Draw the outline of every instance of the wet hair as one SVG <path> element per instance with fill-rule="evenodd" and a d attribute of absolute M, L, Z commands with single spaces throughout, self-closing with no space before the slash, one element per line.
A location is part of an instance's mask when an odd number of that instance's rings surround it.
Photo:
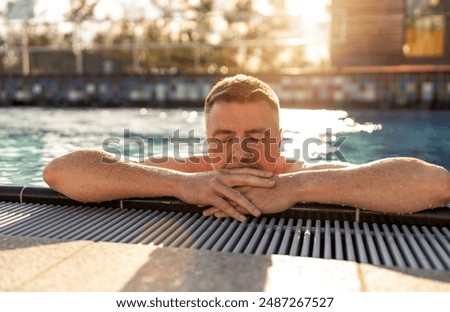
<path fill-rule="evenodd" d="M 228 77 L 223 79 L 214 85 L 206 98 L 204 106 L 205 115 L 207 115 L 213 106 L 217 101 L 242 103 L 251 102 L 265 101 L 275 110 L 278 119 L 280 104 L 277 95 L 271 87 L 266 83 L 257 78 L 243 74 L 239 74 L 234 76 Z"/>

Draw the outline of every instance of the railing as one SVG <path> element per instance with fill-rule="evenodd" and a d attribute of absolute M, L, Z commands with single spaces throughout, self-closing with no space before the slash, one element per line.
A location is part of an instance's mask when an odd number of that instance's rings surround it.
<path fill-rule="evenodd" d="M 319 72 L 296 75 L 258 75 L 272 86 L 278 95 L 282 106 L 304 108 L 388 108 L 435 109 L 450 109 L 450 67 L 422 66 L 403 67 L 345 68 L 338 71 Z M 9 76 L 0 78 L 0 106 L 22 105 L 60 107 L 154 107 L 201 106 L 211 87 L 222 76 L 210 75 L 92 75 L 28 76 Z"/>

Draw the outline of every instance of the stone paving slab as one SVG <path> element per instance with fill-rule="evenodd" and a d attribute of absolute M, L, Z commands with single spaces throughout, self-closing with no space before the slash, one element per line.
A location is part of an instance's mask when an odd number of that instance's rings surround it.
<path fill-rule="evenodd" d="M 0 236 L 0 291 L 8 291 L 16 289 L 25 283 L 37 277 L 42 273 L 63 262 L 93 242 L 81 241 L 64 242 L 60 240 L 22 237 L 14 237 Z"/>
<path fill-rule="evenodd" d="M 359 264 L 360 279 L 363 291 L 381 291 L 388 292 L 392 291 L 401 292 L 407 291 L 420 292 L 450 292 L 450 272 L 440 271 L 434 270 L 430 271 L 426 270 L 404 269 L 394 268 L 386 268 L 365 264 Z"/>
<path fill-rule="evenodd" d="M 118 291 L 135 275 L 138 270 L 148 259 L 151 254 L 156 248 L 147 245 L 125 244 L 119 244 L 102 242 L 100 243 L 91 243 L 85 248 L 59 264 L 44 272 L 36 279 L 32 280 L 21 287 L 17 290 L 24 291 L 82 291 L 84 292 L 95 291 L 107 292 L 112 291 Z"/>
<path fill-rule="evenodd" d="M 273 256 L 251 255 L 224 253 L 186 249 L 162 248 L 151 254 L 148 261 L 128 284 L 121 290 L 128 291 L 212 291 L 216 292 L 225 291 L 292 291 L 292 285 L 296 285 L 297 290 L 311 290 L 358 291 L 360 287 L 356 268 L 356 264 L 350 262 L 283 256 Z M 299 279 L 296 283 L 294 279 Z"/>
<path fill-rule="evenodd" d="M 145 245 L 82 241 L 64 241 L 34 238 L 0 236 L 0 291 L 262 291 L 291 292 L 294 284 L 296 291 L 320 292 L 347 291 L 450 291 L 450 272 L 416 270 L 404 270 L 385 268 L 345 261 L 318 259 L 277 255 L 270 256 L 235 254 L 176 248 L 167 248 Z"/>

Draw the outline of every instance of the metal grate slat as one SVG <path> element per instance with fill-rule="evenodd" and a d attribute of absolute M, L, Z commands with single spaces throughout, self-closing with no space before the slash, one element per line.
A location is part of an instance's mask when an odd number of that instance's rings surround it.
<path fill-rule="evenodd" d="M 213 223 L 214 219 L 211 215 L 210 217 L 203 221 L 202 217 L 198 220 L 196 220 L 200 222 L 198 227 L 191 233 L 187 233 L 188 236 L 186 240 L 182 241 L 182 243 L 178 247 L 187 248 L 195 244 L 199 236 L 200 237 L 205 231 L 205 230 L 209 228 L 212 223 Z"/>
<path fill-rule="evenodd" d="M 256 223 L 256 219 L 253 219 L 249 226 L 248 222 L 247 221 L 240 223 L 240 224 L 230 239 L 226 244 L 223 249 L 224 252 L 231 252 L 236 253 L 243 249 L 246 241 L 250 235 L 250 230 L 251 224 Z"/>
<path fill-rule="evenodd" d="M 192 216 L 191 212 L 185 214 L 181 214 L 181 218 L 177 215 L 175 220 L 170 220 L 167 222 L 167 226 L 162 227 L 156 234 L 158 235 L 153 239 L 153 243 L 156 245 L 162 244 L 167 245 L 177 237 L 172 238 L 172 234 L 179 231 L 184 231 L 186 226 L 191 219 L 194 220 L 199 215 Z"/>
<path fill-rule="evenodd" d="M 304 220 L 301 219 L 297 220 L 297 224 L 295 229 L 294 231 L 293 238 L 291 246 L 289 253 L 289 255 L 293 256 L 297 256 L 300 248 L 300 244 L 302 225 L 303 221 Z"/>
<path fill-rule="evenodd" d="M 56 238 L 63 239 L 70 239 L 71 236 L 76 234 L 84 229 L 86 225 L 92 224 L 94 222 L 101 222 L 107 216 L 109 212 L 113 211 L 113 208 L 102 208 L 89 211 L 86 212 L 86 217 L 77 219 L 78 218 L 72 218 L 66 227 L 61 231 L 52 235 Z"/>
<path fill-rule="evenodd" d="M 450 260 L 444 249 L 439 245 L 439 243 L 428 229 L 424 225 L 420 228 L 422 229 L 422 233 L 424 233 L 425 237 L 430 244 L 433 249 L 438 257 L 440 262 L 445 269 L 449 269 L 450 267 Z"/>
<path fill-rule="evenodd" d="M 209 232 L 205 232 L 204 234 L 207 240 L 206 241 L 201 247 L 200 249 L 203 250 L 210 250 L 223 234 L 226 230 L 226 229 L 229 225 L 231 219 L 227 218 L 222 222 L 217 222 L 219 219 L 215 220 L 218 224 L 218 228 L 212 234 Z"/>
<path fill-rule="evenodd" d="M 274 235 L 273 236 L 271 240 L 268 248 L 266 252 L 266 254 L 276 254 L 280 243 L 280 237 L 281 237 L 284 226 L 285 219 L 283 218 L 281 218 L 278 222 L 278 223 L 275 227 Z"/>
<path fill-rule="evenodd" d="M 366 244 L 367 242 L 369 256 L 371 261 L 370 262 L 376 265 L 380 265 L 381 263 L 372 235 L 372 233 L 370 229 L 368 224 L 365 221 L 363 224 L 364 234 L 365 239 L 366 237 Z"/>
<path fill-rule="evenodd" d="M 394 261 L 395 261 L 396 265 L 402 268 L 406 267 L 406 264 L 403 258 L 395 240 L 394 236 L 386 224 L 382 224 L 382 229 L 384 236 L 386 239 L 388 249 L 389 249 Z"/>
<path fill-rule="evenodd" d="M 439 243 L 445 250 L 448 256 L 450 257 L 450 240 L 446 239 L 444 235 L 436 228 L 438 227 L 433 226 L 431 229 L 433 233 L 436 236 L 434 236 Z"/>
<path fill-rule="evenodd" d="M 0 214 L 0 227 L 6 228 L 4 227 L 6 227 L 10 224 L 26 218 L 30 216 L 33 212 L 39 209 L 39 206 L 44 206 L 42 205 L 38 205 L 28 204 L 21 207 L 18 207 L 18 209 L 11 209 L 11 211 L 7 211 L 9 210 L 5 208 L 0 208 L 4 212 Z"/>
<path fill-rule="evenodd" d="M 335 251 L 335 256 L 337 260 L 343 260 L 344 258 L 344 254 L 342 244 L 342 238 L 341 233 L 340 222 L 337 220 L 335 220 L 334 225 L 334 231 Z"/>
<path fill-rule="evenodd" d="M 20 213 L 23 213 L 25 217 L 16 219 L 17 221 L 22 220 L 21 222 L 12 224 L 10 222 L 2 228 L 2 233 L 9 235 L 16 235 L 17 232 L 23 235 L 27 229 L 36 225 L 36 222 L 39 222 L 41 217 L 44 221 L 46 218 L 45 212 L 45 208 L 48 205 L 43 204 L 39 204 L 33 205 L 29 204 L 24 206 L 24 210 Z M 31 208 L 27 213 L 27 207 Z"/>
<path fill-rule="evenodd" d="M 244 253 L 246 249 L 252 243 L 252 239 L 257 230 L 259 226 L 265 222 L 265 218 L 259 225 L 257 224 L 258 220 L 256 218 L 252 220 L 252 221 L 248 226 L 246 230 L 243 235 L 242 239 L 238 241 L 238 243 L 235 247 L 233 251 L 235 253 L 239 253 L 243 252 Z"/>
<path fill-rule="evenodd" d="M 55 216 L 50 220 L 46 220 L 45 214 L 40 218 L 41 220 L 38 219 L 34 227 L 33 228 L 38 231 L 40 237 L 55 236 L 57 232 L 67 227 L 67 224 L 71 223 L 76 216 L 87 211 L 86 209 L 81 206 L 69 206 L 65 210 L 61 209 L 55 209 Z M 22 231 L 22 235 L 26 234 Z"/>
<path fill-rule="evenodd" d="M 269 224 L 265 227 L 265 231 L 262 237 L 259 241 L 259 243 L 256 249 L 255 254 L 264 254 L 268 246 L 270 238 L 274 229 L 275 221 L 277 221 L 273 218 L 271 218 Z"/>
<path fill-rule="evenodd" d="M 174 225 L 173 228 L 170 228 L 172 232 L 169 232 L 167 237 L 165 238 L 160 242 L 158 242 L 158 244 L 162 244 L 164 246 L 173 246 L 174 241 L 180 237 L 183 233 L 188 233 L 189 230 L 193 224 L 199 220 L 200 216 L 199 214 L 195 214 L 191 215 L 192 214 L 188 213 L 180 220 L 180 225 Z"/>
<path fill-rule="evenodd" d="M 321 257 L 320 256 L 321 240 L 321 224 L 320 220 L 316 220 L 315 225 L 314 231 L 313 248 L 312 253 L 312 257 L 317 258 Z"/>
<path fill-rule="evenodd" d="M 0 207 L 1 211 L 7 211 L 9 209 L 13 210 L 16 209 L 20 209 L 22 206 L 11 205 L 11 204 L 5 201 L 0 201 Z M 1 212 L 0 214 L 1 216 Z"/>
<path fill-rule="evenodd" d="M 291 237 L 292 234 L 293 236 L 293 228 L 292 230 L 294 220 L 291 217 L 288 221 L 281 243 L 278 253 L 281 254 L 288 254 L 288 248 Z"/>
<path fill-rule="evenodd" d="M 449 240 L 450 242 L 450 230 L 447 228 L 442 228 L 442 230 L 448 241 Z"/>
<path fill-rule="evenodd" d="M 35 231 L 45 232 L 45 230 L 55 230 L 55 225 L 59 225 L 62 219 L 67 218 L 72 221 L 75 219 L 70 215 L 77 213 L 77 207 L 73 206 L 67 207 L 68 206 L 59 207 L 53 211 L 53 216 L 50 220 L 47 216 L 47 208 L 51 209 L 56 208 L 51 206 L 43 205 L 41 211 L 35 213 L 29 218 L 18 224 L 16 229 L 11 231 L 6 231 L 5 234 L 11 235 L 15 235 L 19 234 L 24 236 L 31 235 Z M 78 210 L 82 212 L 88 212 L 88 210 L 82 208 Z"/>
<path fill-rule="evenodd" d="M 3 220 L 10 218 L 17 215 L 28 214 L 39 208 L 38 207 L 36 207 L 40 205 L 32 204 L 30 203 L 23 206 L 9 206 L 6 204 L 0 205 L 0 222 Z"/>
<path fill-rule="evenodd" d="M 326 219 L 325 224 L 324 245 L 324 259 L 332 259 L 332 251 L 331 236 L 331 232 L 330 221 Z"/>
<path fill-rule="evenodd" d="M 420 249 L 424 255 L 426 254 L 425 258 L 427 258 L 432 266 L 437 269 L 441 270 L 445 269 L 443 265 L 440 261 L 437 255 L 436 255 L 431 247 L 426 240 L 423 234 L 421 233 L 420 232 L 416 226 L 412 226 L 412 230 L 418 242 L 421 248 Z"/>
<path fill-rule="evenodd" d="M 403 225 L 402 224 L 402 229 L 405 235 L 407 241 L 411 248 L 411 249 L 417 260 L 420 264 L 420 266 L 426 269 L 431 269 L 432 267 L 429 261 L 426 256 L 422 251 L 419 245 L 414 236 L 410 231 L 407 226 Z"/>
<path fill-rule="evenodd" d="M 212 251 L 224 251 L 227 243 L 233 240 L 233 234 L 237 232 L 238 232 L 239 224 L 238 220 L 233 220 L 228 226 L 225 230 L 225 231 L 211 248 Z M 239 234 L 235 237 L 239 238 Z"/>
<path fill-rule="evenodd" d="M 364 263 L 368 263 L 368 257 L 366 253 L 366 249 L 364 247 L 363 249 L 364 243 L 363 238 L 363 234 L 362 234 L 358 223 L 354 223 L 353 225 L 354 231 L 355 234 L 354 234 L 356 242 L 358 258 L 359 262 Z"/>
<path fill-rule="evenodd" d="M 256 250 L 258 242 L 260 241 L 263 234 L 264 229 L 267 218 L 263 217 L 257 227 L 245 249 L 243 253 L 246 254 L 251 254 Z"/>
<path fill-rule="evenodd" d="M 405 261 L 407 262 L 408 266 L 416 269 L 419 268 L 419 265 L 415 258 L 404 237 L 397 225 L 393 224 L 392 227 L 395 237 L 399 244 L 399 247 L 401 251 L 404 256 Z"/>
<path fill-rule="evenodd" d="M 450 271 L 450 232 L 447 226 L 438 227 L 434 226 L 377 223 L 355 222 L 313 218 L 288 218 L 288 219 L 265 216 L 259 218 L 249 217 L 245 223 L 230 219 L 218 219 L 212 216 L 207 218 L 198 213 L 160 210 L 76 206 L 22 203 L 0 202 L 0 235 L 13 236 L 28 236 L 70 240 L 84 240 L 150 244 L 179 248 L 189 248 L 222 252 L 269 255 L 275 254 L 345 260 L 392 267 Z"/>
<path fill-rule="evenodd" d="M 194 234 L 196 238 L 192 244 L 190 244 L 189 248 L 196 249 L 201 249 L 201 248 L 208 239 L 220 226 L 222 220 L 220 219 L 211 219 L 211 222 L 207 228 L 199 230 L 201 229 L 199 228 Z"/>
<path fill-rule="evenodd" d="M 193 223 L 191 223 L 187 229 L 182 233 L 169 245 L 167 246 L 174 247 L 182 247 L 181 244 L 189 239 L 192 235 L 198 228 L 203 227 L 208 223 L 206 222 L 211 222 L 212 218 L 208 218 L 208 219 L 203 216 L 198 217 Z"/>
<path fill-rule="evenodd" d="M 125 243 L 130 243 L 142 233 L 142 228 L 145 228 L 148 222 L 149 222 L 155 217 L 159 214 L 159 211 L 150 211 L 149 209 L 150 214 L 147 214 L 134 224 L 126 231 L 113 238 L 111 241 Z"/>
<path fill-rule="evenodd" d="M 352 236 L 350 229 L 349 223 L 348 221 L 344 221 L 344 231 L 346 252 L 347 260 L 352 261 L 356 261 L 355 252 L 353 245 Z"/>
<path fill-rule="evenodd" d="M 137 211 L 135 214 L 124 220 L 122 224 L 106 235 L 100 239 L 104 241 L 119 242 L 127 242 L 126 237 L 130 235 L 133 235 L 134 231 L 147 221 L 149 216 L 154 213 L 150 209 L 145 211 Z"/>
<path fill-rule="evenodd" d="M 377 252 L 380 256 L 383 265 L 389 266 L 393 266 L 393 262 L 388 249 L 385 243 L 381 232 L 377 224 L 373 223 L 372 225 L 375 238 L 375 243 L 377 247 L 378 252 Z"/>
<path fill-rule="evenodd" d="M 311 239 L 312 229 L 311 225 L 312 221 L 309 219 L 307 219 L 306 223 L 306 227 L 305 231 L 303 235 L 302 247 L 301 249 L 300 256 L 304 256 L 305 257 L 309 256 L 310 243 Z"/>
<path fill-rule="evenodd" d="M 156 211 L 157 213 L 142 227 L 140 232 L 139 233 L 131 242 L 132 243 L 142 243 L 146 236 L 150 234 L 153 230 L 153 226 L 161 221 L 166 214 L 167 216 L 167 212 L 163 211 L 163 212 Z"/>
<path fill-rule="evenodd" d="M 124 218 L 126 218 L 129 214 L 134 212 L 136 210 L 126 210 L 128 211 L 121 210 L 117 214 L 109 213 L 105 214 L 100 220 L 93 220 L 85 224 L 79 231 L 75 231 L 64 237 L 67 239 L 75 240 L 86 239 L 96 241 L 100 240 L 101 235 L 108 232 L 109 229 L 114 225 L 115 221 Z"/>
<path fill-rule="evenodd" d="M 172 212 L 164 216 L 156 223 L 150 228 L 147 231 L 148 234 L 146 236 L 140 243 L 142 244 L 146 244 L 155 243 L 155 240 L 160 236 L 165 234 L 167 229 L 169 228 L 181 218 L 183 214 L 181 213 L 176 214 Z"/>

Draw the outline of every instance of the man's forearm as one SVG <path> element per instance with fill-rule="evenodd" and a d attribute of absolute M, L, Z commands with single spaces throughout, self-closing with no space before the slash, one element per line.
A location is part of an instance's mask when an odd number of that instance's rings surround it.
<path fill-rule="evenodd" d="M 406 158 L 398 158 L 394 159 L 387 159 L 352 168 L 296 172 L 292 178 L 297 187 L 295 193 L 296 199 L 300 202 L 311 202 L 339 204 L 377 211 L 398 213 L 413 212 L 447 204 L 450 200 L 450 175 L 448 171 L 441 167 L 429 164 L 416 159 Z"/>
<path fill-rule="evenodd" d="M 73 199 L 85 202 L 96 202 L 123 198 L 136 197 L 169 196 L 174 196 L 178 182 L 182 173 L 172 170 L 148 166 L 132 163 L 125 163 L 113 160 L 108 154 L 99 151 L 87 150 L 69 154 L 54 160 L 44 170 L 44 179 L 50 187 Z"/>

